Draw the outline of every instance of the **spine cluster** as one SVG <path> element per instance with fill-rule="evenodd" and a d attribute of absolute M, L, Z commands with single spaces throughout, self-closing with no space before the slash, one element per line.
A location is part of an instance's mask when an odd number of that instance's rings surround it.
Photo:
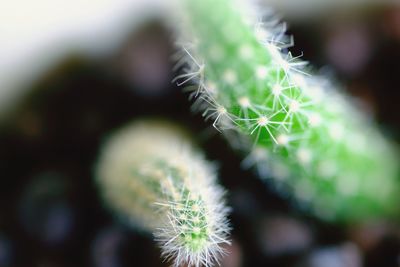
<path fill-rule="evenodd" d="M 285 27 L 271 17 L 266 22 L 248 15 L 248 8 L 238 1 L 226 0 L 180 0 L 186 22 L 182 25 L 183 38 L 190 41 L 183 45 L 184 55 L 176 64 L 184 69 L 184 73 L 176 78 L 178 84 L 195 84 L 191 97 L 196 97 L 195 107 L 202 110 L 206 119 L 213 120 L 213 126 L 226 135 L 230 142 L 239 147 L 247 154 L 243 164 L 256 167 L 263 178 L 272 177 L 276 189 L 292 196 L 319 217 L 327 220 L 354 221 L 383 215 L 392 216 L 398 213 L 399 193 L 399 170 L 396 152 L 365 116 L 361 113 L 325 79 L 307 74 L 306 63 L 284 51 L 292 42 L 284 33 Z"/>
<path fill-rule="evenodd" d="M 194 148 L 189 139 L 181 130 L 169 124 L 151 121 L 142 121 L 129 126 L 116 133 L 104 146 L 97 167 L 97 181 L 106 204 L 128 223 L 145 231 L 152 232 L 159 243 L 164 257 L 168 259 L 174 259 L 174 266 L 181 266 L 186 263 L 190 266 L 212 266 L 224 252 L 220 245 L 230 242 L 227 239 L 229 229 L 226 217 L 228 210 L 223 201 L 223 191 L 216 183 L 215 169 L 204 158 L 202 154 Z"/>

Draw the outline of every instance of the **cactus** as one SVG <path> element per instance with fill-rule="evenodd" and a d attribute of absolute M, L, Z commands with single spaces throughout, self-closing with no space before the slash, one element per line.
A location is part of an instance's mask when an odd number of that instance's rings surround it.
<path fill-rule="evenodd" d="M 393 218 L 398 215 L 399 191 L 399 176 L 397 152 L 376 128 L 373 123 L 323 77 L 310 76 L 304 62 L 284 51 L 291 45 L 291 39 L 284 35 L 284 26 L 272 18 L 266 22 L 260 22 L 241 1 L 221 0 L 180 0 L 184 19 L 181 28 L 183 41 L 189 40 L 183 46 L 185 55 L 177 62 L 177 68 L 184 67 L 184 73 L 175 78 L 179 85 L 190 83 L 196 86 L 191 96 L 196 96 L 195 107 L 201 109 L 206 119 L 213 119 L 213 126 L 225 134 L 229 141 L 247 154 L 243 165 L 255 165 L 264 178 L 273 177 L 273 184 L 278 191 L 290 196 L 313 214 L 325 220 L 347 222 L 386 216 Z"/>
<path fill-rule="evenodd" d="M 203 156 L 191 143 L 187 135 L 176 127 L 165 122 L 149 121 L 141 121 L 126 127 L 115 134 L 103 147 L 96 171 L 97 182 L 106 204 L 129 224 L 144 231 L 153 233 L 161 248 L 163 256 L 167 259 L 174 258 L 174 266 L 180 266 L 185 263 L 191 266 L 212 266 L 224 252 L 220 245 L 224 243 L 230 243 L 227 239 L 229 228 L 226 216 L 228 211 L 223 200 L 223 190 L 216 183 L 215 169 L 205 160 Z"/>

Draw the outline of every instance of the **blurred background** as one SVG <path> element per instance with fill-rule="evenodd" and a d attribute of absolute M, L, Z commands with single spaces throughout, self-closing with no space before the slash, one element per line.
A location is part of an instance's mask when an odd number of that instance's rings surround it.
<path fill-rule="evenodd" d="M 233 245 L 227 248 L 231 254 L 222 261 L 223 267 L 254 266 L 284 266 L 319 267 L 400 266 L 400 227 L 383 221 L 347 226 L 329 224 L 310 217 L 299 211 L 283 197 L 277 195 L 271 187 L 260 181 L 252 171 L 240 169 L 241 159 L 200 115 L 189 112 L 191 104 L 180 88 L 170 82 L 175 74 L 171 57 L 176 51 L 174 34 L 168 22 L 174 11 L 168 1 L 149 0 L 31 1 L 2 1 L 0 10 L 0 266 L 36 266 L 40 267 L 77 266 L 113 267 L 136 266 L 170 266 L 160 259 L 159 251 L 150 235 L 138 232 L 120 223 L 102 204 L 93 179 L 93 171 L 99 149 L 103 141 L 112 131 L 137 118 L 145 116 L 169 118 L 188 127 L 207 153 L 208 158 L 217 162 L 220 170 L 220 181 L 229 192 L 228 201 L 233 210 L 230 217 L 234 229 L 232 235 Z M 321 72 L 339 82 L 360 104 L 360 109 L 379 123 L 385 133 L 400 142 L 400 1 L 346 0 L 265 0 L 260 3 L 275 10 L 289 26 L 288 33 L 294 36 L 295 46 L 289 49 L 295 55 L 301 55 Z"/>

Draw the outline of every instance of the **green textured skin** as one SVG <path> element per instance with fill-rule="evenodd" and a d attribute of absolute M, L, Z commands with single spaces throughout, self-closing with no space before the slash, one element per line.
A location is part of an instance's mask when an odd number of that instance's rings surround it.
<path fill-rule="evenodd" d="M 224 133 L 231 142 L 241 146 L 248 155 L 246 161 L 254 164 L 259 168 L 267 168 L 269 175 L 277 189 L 290 195 L 303 204 L 313 213 L 323 219 L 339 221 L 355 221 L 380 217 L 397 218 L 399 198 L 399 173 L 397 152 L 375 128 L 370 121 L 352 106 L 351 102 L 330 88 L 330 84 L 319 78 L 306 76 L 302 67 L 303 63 L 288 55 L 282 55 L 274 41 L 260 41 L 254 24 L 245 23 L 245 17 L 236 7 L 233 0 L 205 0 L 197 1 L 183 0 L 186 19 L 184 27 L 185 36 L 193 41 L 193 48 L 187 49 L 192 62 L 191 69 L 179 77 L 177 81 L 197 79 L 200 85 L 197 91 L 198 105 L 205 111 L 204 115 L 214 119 L 214 126 Z M 237 139 L 230 134 L 232 127 L 239 134 Z M 272 33 L 272 40 L 275 34 L 274 29 L 263 28 L 268 33 Z"/>
<path fill-rule="evenodd" d="M 150 220 L 142 227 L 146 228 L 155 224 L 155 227 L 160 226 L 160 222 L 166 217 L 168 213 L 176 219 L 176 223 L 182 227 L 182 230 L 177 239 L 195 253 L 203 249 L 208 237 L 207 234 L 207 220 L 203 203 L 202 196 L 194 197 L 190 195 L 190 189 L 185 185 L 184 172 L 171 165 L 163 159 L 156 159 L 148 157 L 145 168 L 138 166 L 132 166 L 132 176 L 118 183 L 112 183 L 113 191 L 116 195 L 111 198 L 125 199 L 124 207 L 119 208 L 121 214 L 125 214 L 127 209 L 141 211 L 145 211 L 141 216 L 149 216 Z M 134 220 L 141 220 L 138 215 L 134 215 Z M 168 179 L 168 185 L 160 181 Z M 192 208 L 197 205 L 196 209 Z M 199 231 L 193 230 L 198 228 Z M 156 155 L 151 156 L 156 158 Z"/>

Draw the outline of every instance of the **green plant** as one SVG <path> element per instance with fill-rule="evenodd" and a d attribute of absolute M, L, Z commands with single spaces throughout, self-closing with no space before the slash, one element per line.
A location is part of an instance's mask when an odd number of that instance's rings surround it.
<path fill-rule="evenodd" d="M 284 35 L 284 29 L 273 19 L 263 23 L 254 19 L 254 15 L 248 15 L 248 9 L 241 1 L 219 0 L 181 0 L 185 18 L 182 24 L 183 39 L 189 40 L 190 45 L 184 46 L 185 56 L 177 63 L 177 67 L 186 66 L 185 73 L 175 78 L 179 85 L 194 81 L 198 85 L 192 94 L 197 98 L 194 106 L 204 111 L 205 119 L 213 119 L 215 128 L 224 133 L 229 141 L 249 154 L 243 164 L 256 166 L 264 178 L 273 177 L 273 183 L 278 190 L 287 193 L 308 207 L 311 212 L 323 219 L 342 221 L 362 220 L 383 215 L 391 217 L 398 215 L 399 191 L 399 171 L 396 151 L 367 117 L 362 114 L 324 78 L 306 75 L 305 63 L 283 51 L 290 45 L 290 39 Z"/>
<path fill-rule="evenodd" d="M 211 164 L 205 161 L 203 156 L 191 143 L 187 135 L 175 126 L 164 122 L 150 121 L 140 121 L 126 127 L 118 132 L 104 145 L 97 165 L 96 174 L 98 184 L 103 197 L 107 205 L 130 224 L 148 232 L 153 232 L 161 247 L 163 256 L 168 259 L 174 257 L 174 266 L 180 266 L 184 263 L 196 266 L 204 265 L 211 266 L 223 252 L 221 244 L 228 243 L 227 238 L 229 228 L 226 217 L 228 210 L 223 201 L 223 191 L 216 183 L 215 170 Z"/>

